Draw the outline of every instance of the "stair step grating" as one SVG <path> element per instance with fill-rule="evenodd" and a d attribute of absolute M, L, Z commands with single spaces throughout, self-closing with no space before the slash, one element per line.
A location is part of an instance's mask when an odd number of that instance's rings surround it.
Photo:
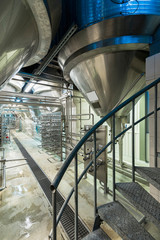
<path fill-rule="evenodd" d="M 116 201 L 114 202 L 103 205 L 98 208 L 98 212 L 101 219 L 107 223 L 113 230 L 119 234 L 119 236 L 125 240 L 152 240 L 154 239 L 138 222 L 119 202 Z"/>
<path fill-rule="evenodd" d="M 155 200 L 144 188 L 137 183 L 133 182 L 128 182 L 130 183 L 120 183 L 116 184 L 116 189 L 124 196 L 141 212 L 159 228 L 160 228 L 160 203 Z"/>
<path fill-rule="evenodd" d="M 144 167 L 136 167 L 135 169 L 137 173 L 141 175 L 143 177 L 150 183 L 159 190 L 160 190 L 160 168 Z"/>

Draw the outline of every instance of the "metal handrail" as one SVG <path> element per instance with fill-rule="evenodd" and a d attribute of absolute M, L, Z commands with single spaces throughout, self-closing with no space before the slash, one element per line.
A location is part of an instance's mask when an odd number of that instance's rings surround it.
<path fill-rule="evenodd" d="M 68 157 L 64 163 L 62 167 L 55 177 L 51 185 L 51 189 L 52 191 L 58 188 L 58 186 L 63 176 L 76 154 L 85 142 L 94 132 L 100 126 L 117 112 L 135 99 L 156 85 L 160 82 L 160 78 L 159 78 L 153 82 L 128 99 L 114 109 L 108 114 L 104 117 L 91 128 L 79 142 L 75 147 Z"/>
<path fill-rule="evenodd" d="M 78 184 L 93 163 L 94 161 L 94 199 L 95 201 L 94 203 L 95 217 L 97 213 L 97 197 L 96 174 L 96 160 L 99 155 L 104 151 L 105 151 L 107 147 L 113 144 L 113 151 L 112 149 L 113 155 L 113 200 L 115 200 L 115 140 L 117 139 L 127 131 L 132 128 L 132 181 L 135 181 L 135 156 L 134 151 L 135 153 L 134 140 L 134 131 L 135 125 L 139 123 L 153 114 L 155 115 L 155 133 L 157 130 L 157 112 L 160 108 L 157 108 L 157 85 L 160 81 L 160 78 L 159 78 L 138 92 L 118 106 L 109 113 L 93 126 L 79 142 L 70 154 L 60 170 L 54 179 L 51 185 L 51 189 L 53 192 L 53 218 L 54 222 L 53 227 L 53 239 L 56 240 L 56 227 L 62 215 L 64 210 L 72 195 L 75 190 L 75 204 L 76 208 L 75 221 L 75 239 L 78 240 L 78 211 L 77 213 L 78 205 Z M 75 187 L 71 191 L 68 197 L 64 203 L 59 213 L 56 219 L 56 192 L 60 182 L 64 174 L 68 168 L 73 159 L 75 157 Z M 135 100 L 137 98 L 141 95 L 146 92 L 155 86 L 155 107 L 153 111 L 143 117 L 139 120 L 135 122 L 134 116 L 134 112 Z M 77 172 L 77 154 L 79 150 L 86 141 L 94 133 L 94 158 L 83 171 L 79 178 Z M 113 129 L 112 140 L 102 149 L 97 153 L 96 148 L 96 129 L 101 126 L 108 118 L 113 117 Z M 126 129 L 116 136 L 115 135 L 115 114 L 121 109 L 132 102 L 132 112 L 133 110 L 132 119 L 132 125 Z M 155 167 L 157 167 L 157 154 L 155 154 Z M 157 135 L 154 137 L 157 138 Z M 156 152 L 156 146 L 155 149 Z"/>

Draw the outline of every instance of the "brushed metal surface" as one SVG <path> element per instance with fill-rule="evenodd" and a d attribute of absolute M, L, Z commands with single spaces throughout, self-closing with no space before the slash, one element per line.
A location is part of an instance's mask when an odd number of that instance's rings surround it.
<path fill-rule="evenodd" d="M 134 92 L 138 88 L 138 84 L 144 86 L 144 78 L 141 79 L 141 82 L 138 83 L 136 82 L 138 74 L 145 70 L 144 67 L 144 58 L 147 56 L 145 52 L 141 51 L 125 51 L 121 52 L 105 54 L 101 54 L 82 62 L 72 69 L 70 73 L 71 78 L 75 84 L 84 95 L 89 92 L 95 91 L 98 97 L 98 101 L 101 107 L 95 107 L 95 111 L 100 115 L 104 115 L 108 113 L 116 104 L 122 100 L 124 96 L 126 97 L 130 95 L 130 91 Z M 92 105 L 95 103 L 91 103 Z"/>
<path fill-rule="evenodd" d="M 57 30 L 60 19 L 61 13 L 61 1 L 53 0 L 52 2 L 48 0 L 50 14 L 52 15 L 51 20 L 52 25 L 52 29 L 47 11 L 43 1 L 41 0 L 7 0 L 1 1 L 0 14 L 0 30 L 1 34 L 0 43 L 0 86 L 2 87 L 4 83 L 12 77 L 23 65 L 27 66 L 36 63 L 46 55 L 50 46 L 51 41 L 51 37 L 55 35 Z"/>
<path fill-rule="evenodd" d="M 63 70 L 65 79 L 73 82 L 82 93 L 98 115 L 103 116 L 113 109 L 117 104 L 122 102 L 144 86 L 145 82 L 145 78 L 140 76 L 145 70 L 145 59 L 149 54 L 149 45 L 152 41 L 152 35 L 160 23 L 160 16 L 150 15 L 133 15 L 129 16 L 115 17 L 95 24 L 84 29 L 74 35 L 62 50 L 59 55 L 59 63 Z M 98 98 L 98 102 L 91 102 L 87 94 L 92 92 L 95 92 Z M 127 109 L 118 114 L 125 117 L 130 108 Z"/>
<path fill-rule="evenodd" d="M 31 12 L 29 5 L 27 4 L 25 0 L 20 1 L 16 0 L 7 0 L 1 1 L 0 14 L 0 30 L 1 34 L 0 43 L 0 85 L 6 81 L 11 76 L 29 59 L 36 50 L 38 42 L 38 30 L 35 22 L 34 17 Z"/>
<path fill-rule="evenodd" d="M 103 21 L 93 25 L 79 32 L 71 38 L 64 48 L 61 51 L 59 55 L 59 61 L 61 66 L 64 67 L 66 60 L 72 55 L 76 52 L 91 44 L 107 39 L 111 39 L 116 38 L 122 36 L 131 36 L 152 35 L 156 28 L 159 26 L 160 22 L 160 16 L 148 15 L 150 16 L 143 15 L 139 15 L 137 16 L 129 16 L 123 17 L 125 16 L 110 19 L 106 20 Z M 131 41 L 127 43 L 132 43 L 132 41 Z"/>

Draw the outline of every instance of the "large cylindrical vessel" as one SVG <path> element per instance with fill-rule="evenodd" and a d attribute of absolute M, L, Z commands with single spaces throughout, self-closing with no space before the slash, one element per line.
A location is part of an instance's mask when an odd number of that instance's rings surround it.
<path fill-rule="evenodd" d="M 51 16 L 49 19 L 49 14 L 46 7 L 43 0 L 5 0 L 1 1 L 0 14 L 0 31 L 1 35 L 0 40 L 0 86 L 2 87 L 4 83 L 12 77 L 22 66 L 26 66 L 31 65 L 41 60 L 47 53 L 50 47 L 51 42 L 52 38 L 55 34 L 59 23 L 61 11 L 61 1 L 55 0 L 52 1 L 48 0 L 48 11 L 50 11 Z M 53 24 L 50 23 L 54 21 Z M 54 25 L 56 23 L 56 28 Z"/>
<path fill-rule="evenodd" d="M 69 82 L 70 78 L 76 86 L 83 94 L 87 100 L 94 108 L 98 115 L 102 116 L 106 114 L 117 105 L 144 86 L 145 82 L 143 73 L 145 70 L 145 59 L 149 53 L 149 46 L 152 42 L 152 37 L 160 23 L 160 0 L 154 0 L 151 1 L 145 0 L 79 0 L 77 3 L 77 22 L 79 26 L 79 32 L 73 36 L 59 54 L 59 62 L 64 72 L 64 76 Z"/>

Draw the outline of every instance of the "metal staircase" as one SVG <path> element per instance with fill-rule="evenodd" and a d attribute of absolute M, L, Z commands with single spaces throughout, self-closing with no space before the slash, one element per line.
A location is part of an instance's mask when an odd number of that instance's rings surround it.
<path fill-rule="evenodd" d="M 51 238 L 55 240 L 57 239 L 56 228 L 71 197 L 74 192 L 75 204 L 75 222 L 74 227 L 75 231 L 74 238 L 76 240 L 80 239 L 78 232 L 78 185 L 79 183 L 92 164 L 94 167 L 94 209 L 95 221 L 92 232 L 83 238 L 85 240 L 111 239 L 107 235 L 101 228 L 101 224 L 104 220 L 123 240 L 148 240 L 155 239 L 145 229 L 119 201 L 117 201 L 117 192 L 121 193 L 128 201 L 148 219 L 152 222 L 160 229 L 160 203 L 155 200 L 143 187 L 136 182 L 136 172 L 144 178 L 151 184 L 160 190 L 160 170 L 157 166 L 157 133 L 155 136 L 155 168 L 145 167 L 136 167 L 135 160 L 135 127 L 136 125 L 152 115 L 154 116 L 154 123 L 155 133 L 157 132 L 157 113 L 160 109 L 157 106 L 157 89 L 160 79 L 158 79 L 140 91 L 117 107 L 102 119 L 90 130 L 86 134 L 80 141 L 73 150 L 54 179 L 51 186 L 53 203 L 53 229 Z M 112 154 L 113 186 L 112 190 L 113 196 L 113 202 L 97 207 L 97 194 L 96 159 L 112 144 Z M 117 139 L 130 129 L 132 129 L 132 182 L 116 183 L 116 171 L 115 148 L 115 144 Z M 59 211 L 57 216 L 57 206 L 56 202 L 57 188 L 70 164 L 74 159 L 75 165 L 75 184 L 68 197 Z M 152 88 L 155 90 L 155 105 L 154 110 L 137 121 L 135 121 L 135 105 L 136 99 Z M 78 161 L 78 151 L 91 135 L 93 135 L 94 144 L 93 159 L 78 178 L 78 169 L 77 165 Z M 117 135 L 116 136 L 115 116 L 118 111 L 126 106 L 132 102 L 132 124 L 127 128 Z M 112 140 L 100 150 L 96 149 L 96 131 L 108 118 L 112 118 Z"/>

